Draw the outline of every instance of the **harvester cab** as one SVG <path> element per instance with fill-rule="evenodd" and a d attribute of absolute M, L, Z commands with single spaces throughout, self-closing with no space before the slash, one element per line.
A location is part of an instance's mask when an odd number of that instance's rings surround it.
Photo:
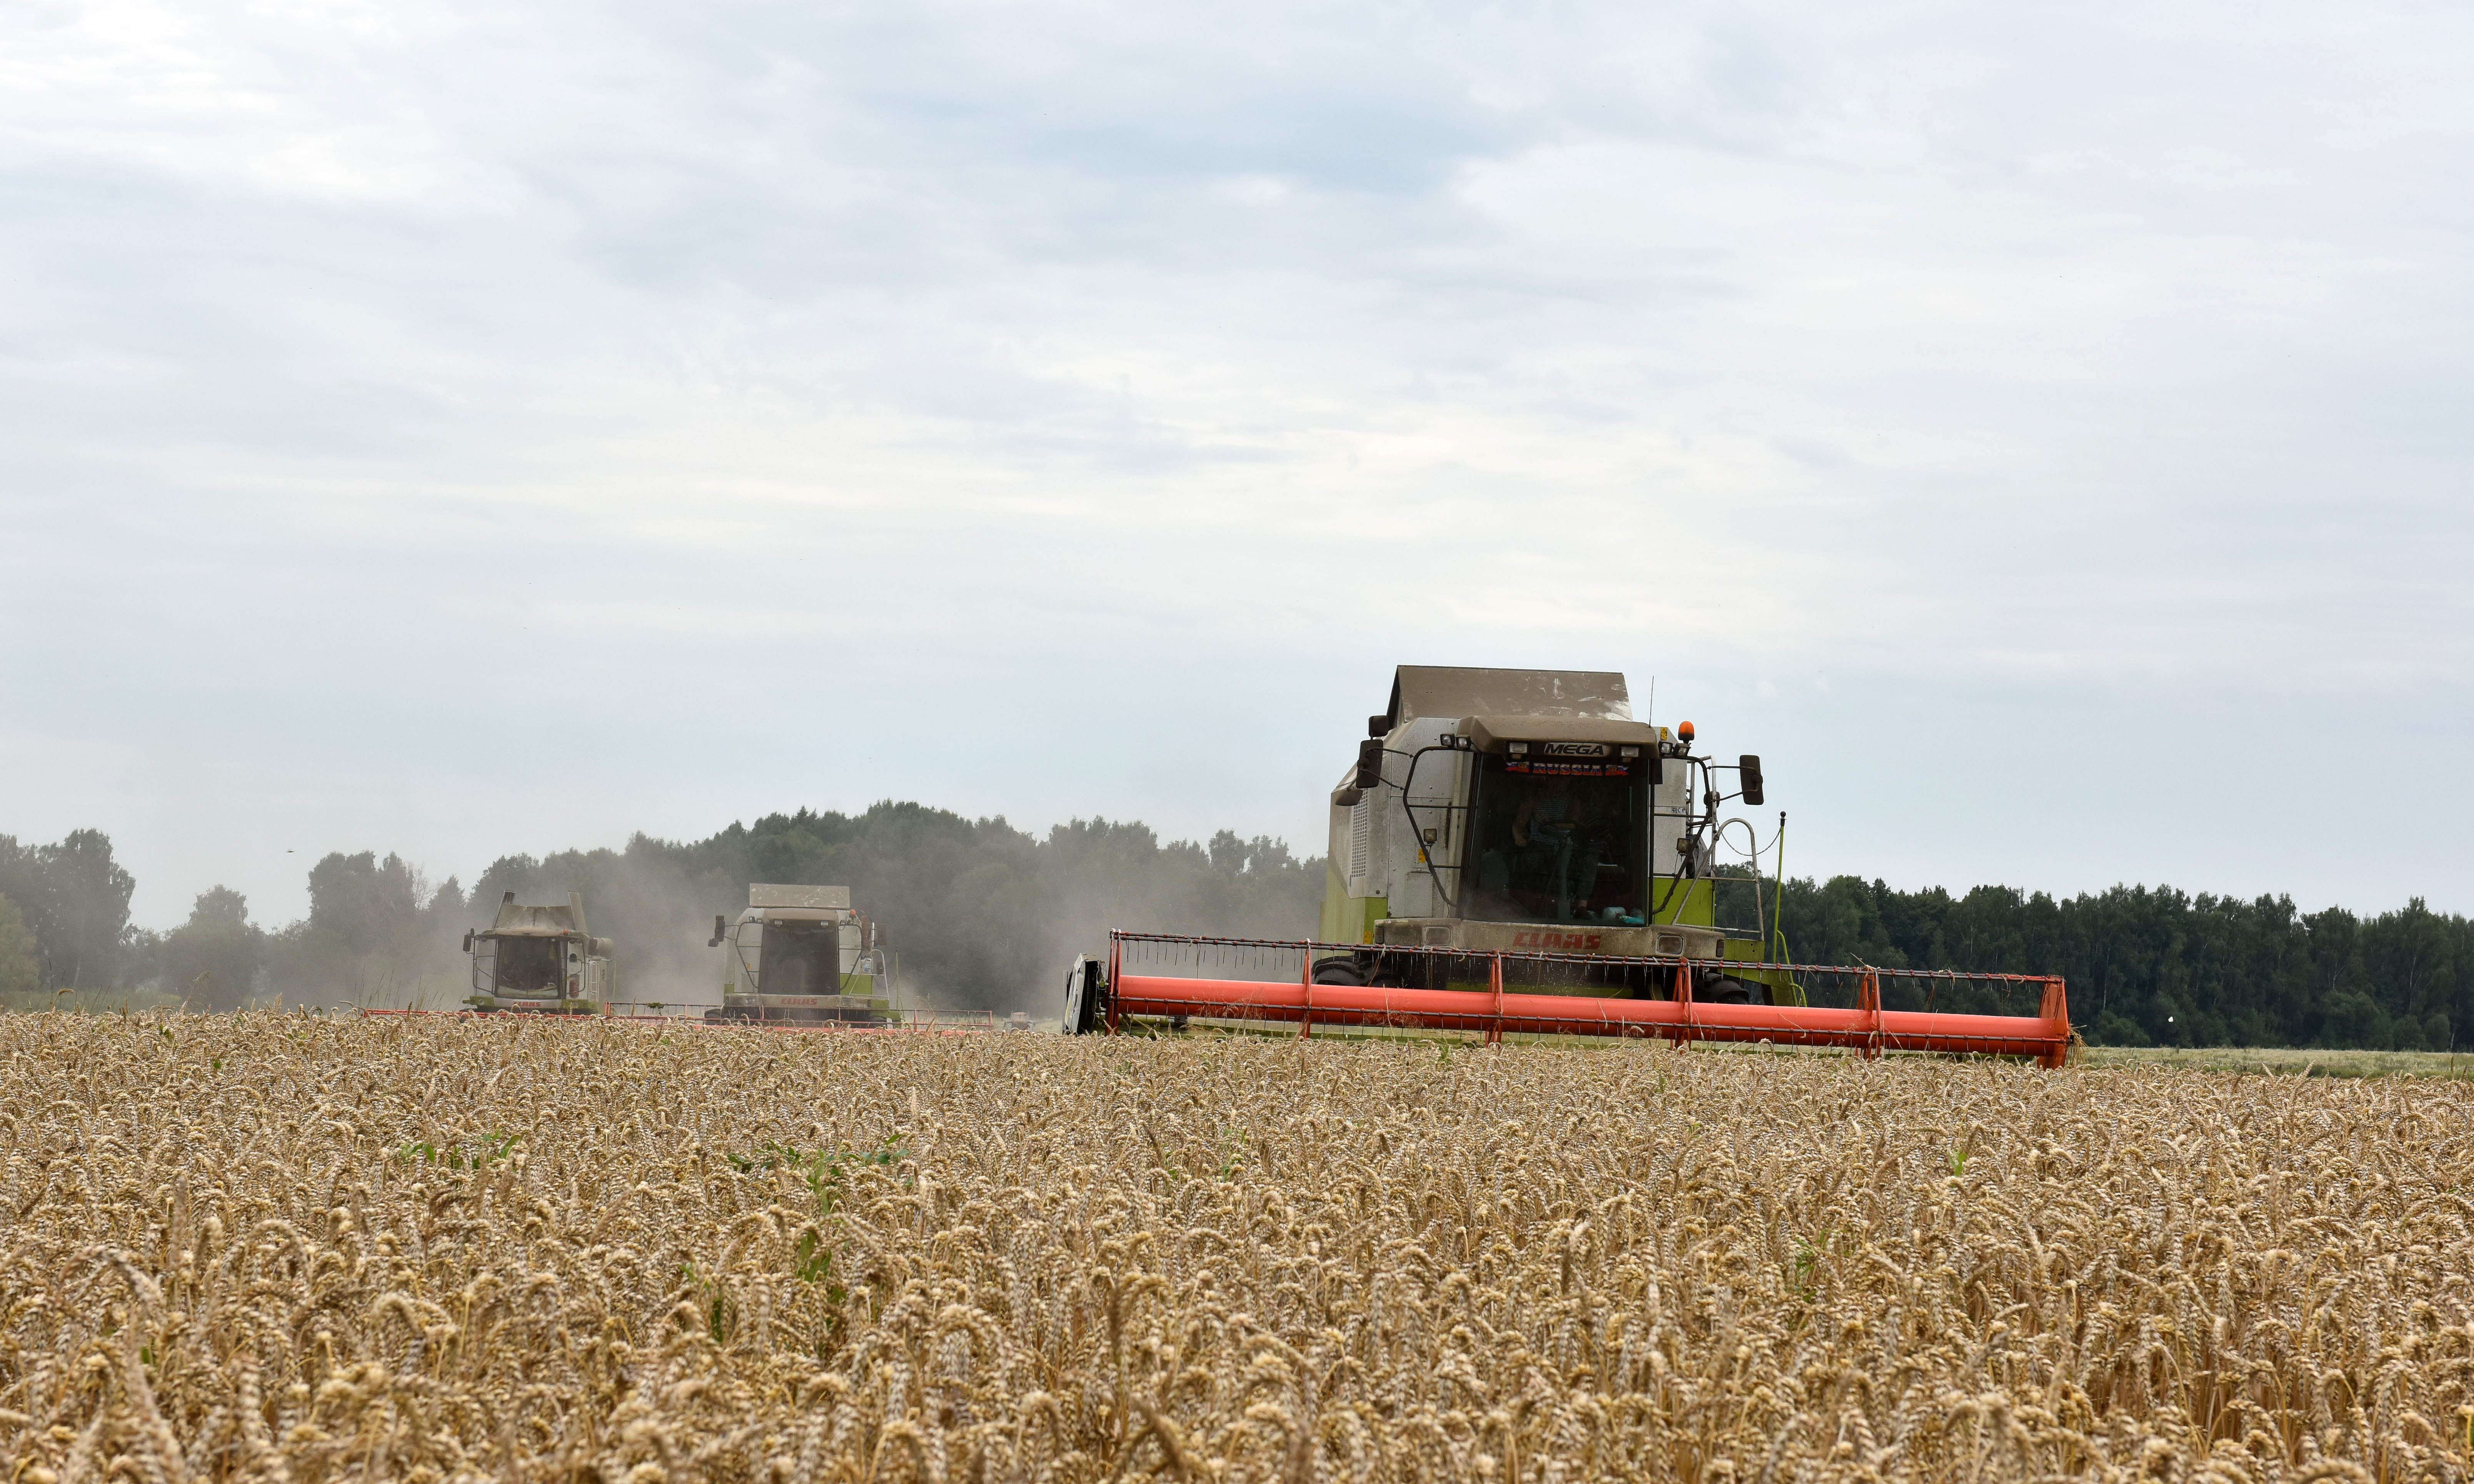
<path fill-rule="evenodd" d="M 1636 960 L 1651 956 L 1695 960 L 1696 997 L 1711 1003 L 1767 1003 L 1793 991 L 1785 975 L 1766 967 L 1772 937 L 1754 887 L 1750 926 L 1719 927 L 1717 858 L 1722 838 L 1757 858 L 1750 822 L 1723 815 L 1727 804 L 1765 802 L 1758 757 L 1725 763 L 1696 752 L 1691 723 L 1666 728 L 1635 718 L 1622 673 L 1401 666 L 1353 766 L 1331 793 L 1327 890 L 1319 939 L 1366 946 L 1315 963 L 1316 984 L 1424 985 L 1448 960 L 1386 953 L 1389 948 Z M 1613 996 L 1644 992 L 1638 964 L 1610 965 L 1606 974 L 1576 973 L 1577 987 Z"/>
<path fill-rule="evenodd" d="M 723 948 L 721 1008 L 706 1012 L 709 1021 L 877 1024 L 898 1019 L 903 1010 L 897 959 L 873 921 L 851 909 L 848 888 L 755 884 L 749 886 L 749 905 L 734 922 L 716 914 L 711 947 Z"/>
<path fill-rule="evenodd" d="M 485 1012 L 601 1013 L 608 1004 L 612 986 L 611 939 L 589 935 L 580 893 L 570 893 L 564 905 L 521 905 L 507 891 L 490 928 L 466 932 L 463 947 L 471 959 L 472 993 L 464 1003 Z"/>

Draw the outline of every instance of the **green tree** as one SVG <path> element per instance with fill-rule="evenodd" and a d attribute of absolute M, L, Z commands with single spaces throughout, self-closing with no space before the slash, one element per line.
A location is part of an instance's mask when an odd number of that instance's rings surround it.
<path fill-rule="evenodd" d="M 8 895 L 0 894 L 0 995 L 26 995 L 41 989 L 39 951 L 36 937 L 17 903 Z"/>
<path fill-rule="evenodd" d="M 421 870 L 397 855 L 329 853 L 308 872 L 310 915 L 271 937 L 267 957 L 270 984 L 289 999 L 303 1003 L 393 1005 L 453 1002 L 462 992 L 454 937 L 465 901 L 452 881 L 434 889 Z"/>
<path fill-rule="evenodd" d="M 109 837 L 91 829 L 75 831 L 52 845 L 23 846 L 12 837 L 0 836 L 0 891 L 16 902 L 36 936 L 40 975 L 46 987 L 107 987 L 116 984 L 131 956 L 130 902 L 134 889 L 134 878 L 115 861 Z"/>
<path fill-rule="evenodd" d="M 2195 897 L 2167 887 L 2122 886 L 2064 900 L 2000 887 L 1977 887 L 1954 901 L 1939 888 L 1904 892 L 1851 877 L 1785 883 L 1783 924 L 1795 960 L 1809 962 L 2058 975 L 2066 981 L 2074 1017 L 2092 1040 L 2115 1044 L 2327 1046 L 2332 1048 L 2452 1049 L 2474 1024 L 2474 922 L 2431 912 L 2421 899 L 2366 921 L 2341 908 L 2302 914 L 2289 897 Z M 1989 990 L 1971 991 L 1963 985 L 1945 989 L 1942 1004 L 1973 1011 L 2003 1009 Z M 1885 991 L 1885 1005 L 1904 1008 L 1894 987 Z"/>
<path fill-rule="evenodd" d="M 265 950 L 265 934 L 248 920 L 246 898 L 240 893 L 219 885 L 197 897 L 189 920 L 164 937 L 157 951 L 163 989 L 198 1010 L 228 1010 L 241 1007 L 253 998 Z"/>

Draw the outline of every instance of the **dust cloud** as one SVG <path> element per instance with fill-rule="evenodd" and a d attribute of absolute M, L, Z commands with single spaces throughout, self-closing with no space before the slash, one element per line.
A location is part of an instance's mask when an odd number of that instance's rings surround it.
<path fill-rule="evenodd" d="M 506 889 L 522 901 L 563 901 L 569 891 L 582 892 L 591 932 L 613 938 L 618 1001 L 683 1006 L 718 1004 L 722 950 L 706 947 L 716 914 L 736 918 L 751 882 L 843 886 L 898 956 L 906 991 L 915 1007 L 1053 1016 L 1063 966 L 1073 954 L 1101 952 L 1111 927 L 1211 935 L 1307 937 L 1314 927 L 1325 881 L 1322 858 L 1298 859 L 1281 840 L 1222 832 L 1207 842 L 1163 841 L 1145 824 L 1091 818 L 1059 825 L 1038 838 L 999 818 L 974 819 L 915 804 L 887 802 L 856 815 L 805 812 L 735 825 L 704 840 L 681 843 L 639 835 L 622 847 L 501 858 L 475 880 L 451 937 L 460 941 L 462 926 L 485 926 Z"/>

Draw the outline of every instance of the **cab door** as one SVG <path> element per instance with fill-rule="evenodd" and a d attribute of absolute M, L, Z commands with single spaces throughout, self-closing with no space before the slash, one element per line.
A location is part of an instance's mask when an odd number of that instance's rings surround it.
<path fill-rule="evenodd" d="M 755 994 L 761 992 L 759 968 L 762 961 L 763 924 L 759 921 L 747 921 L 736 925 L 730 937 L 731 957 L 725 965 L 725 994 Z"/>

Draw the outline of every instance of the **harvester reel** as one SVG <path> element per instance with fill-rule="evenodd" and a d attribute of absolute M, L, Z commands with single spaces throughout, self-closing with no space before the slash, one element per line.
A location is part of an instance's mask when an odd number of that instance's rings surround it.
<path fill-rule="evenodd" d="M 1230 968 L 1255 969 L 1303 948 L 1295 978 L 1224 978 L 1208 973 L 1107 972 L 1097 958 L 1076 960 L 1067 985 L 1067 1032 L 1143 1030 L 1178 1019 L 1295 1022 L 1300 1034 L 1367 1027 L 1484 1033 L 1492 1042 L 1506 1035 L 1597 1035 L 1850 1049 L 1869 1058 L 1892 1052 L 2033 1058 L 2047 1067 L 2062 1066 L 2072 1034 L 2064 984 L 2050 976 L 1966 975 L 2001 995 L 2036 994 L 2034 1014 L 1889 1010 L 1882 1005 L 1885 981 L 1904 998 L 1952 977 L 1936 972 L 1661 956 L 1581 956 L 1558 952 L 1477 952 L 1445 946 L 1346 945 L 1112 931 L 1110 964 L 1170 945 L 1179 960 L 1198 947 L 1223 950 Z M 1830 1003 L 1808 1003 L 1805 984 L 1834 985 Z M 1777 992 L 1758 975 L 1792 975 Z"/>

